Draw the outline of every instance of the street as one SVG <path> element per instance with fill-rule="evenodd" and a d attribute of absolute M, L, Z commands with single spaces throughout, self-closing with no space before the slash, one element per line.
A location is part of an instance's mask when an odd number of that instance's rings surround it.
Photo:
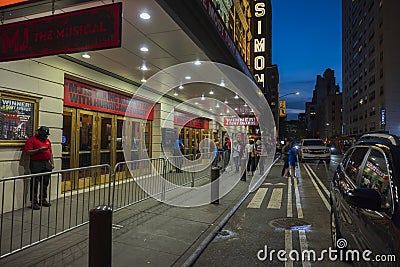
<path fill-rule="evenodd" d="M 330 224 L 329 185 L 333 174 L 340 160 L 340 156 L 333 156 L 329 166 L 323 162 L 313 161 L 299 164 L 296 170 L 297 179 L 290 179 L 281 177 L 280 172 L 284 164 L 280 160 L 273 168 L 261 187 L 249 196 L 221 231 L 208 246 L 197 261 L 195 266 L 258 266 L 262 265 L 273 266 L 350 266 L 350 264 L 335 261 L 335 254 L 328 254 L 331 246 Z"/>

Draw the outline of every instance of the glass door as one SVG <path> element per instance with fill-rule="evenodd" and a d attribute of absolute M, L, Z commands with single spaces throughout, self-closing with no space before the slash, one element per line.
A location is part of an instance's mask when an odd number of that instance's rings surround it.
<path fill-rule="evenodd" d="M 95 113 L 83 110 L 78 110 L 77 115 L 77 123 L 78 121 L 77 130 L 78 136 L 77 136 L 78 158 L 78 167 L 85 167 L 92 166 L 97 164 L 97 154 L 99 154 L 95 152 L 99 149 L 97 142 L 95 133 L 98 132 L 93 129 L 97 129 L 96 124 L 95 117 Z M 83 188 L 99 181 L 93 181 L 93 177 L 90 177 L 90 173 L 84 170 L 80 170 L 79 173 L 79 178 L 78 185 L 75 186 L 75 188 Z"/>
<path fill-rule="evenodd" d="M 61 140 L 62 146 L 62 170 L 70 169 L 75 167 L 76 155 L 77 154 L 73 152 L 76 150 L 76 145 L 74 135 L 74 129 L 76 129 L 76 110 L 69 108 L 64 108 L 63 117 L 63 121 L 62 142 Z M 74 183 L 75 179 L 74 174 L 66 172 L 68 173 L 63 173 L 62 178 L 62 184 L 63 182 L 62 191 L 70 190 Z"/>

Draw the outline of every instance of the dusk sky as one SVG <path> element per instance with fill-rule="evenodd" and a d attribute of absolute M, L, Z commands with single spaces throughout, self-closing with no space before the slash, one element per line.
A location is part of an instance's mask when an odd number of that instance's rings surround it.
<path fill-rule="evenodd" d="M 312 100 L 312 92 L 315 86 L 317 74 L 322 76 L 327 67 L 335 71 L 336 82 L 342 92 L 341 39 L 341 0 L 325 0 L 321 1 L 309 0 L 297 1 L 299 0 L 271 0 L 272 4 L 272 63 L 278 65 L 280 77 L 280 95 L 296 91 L 300 91 L 301 95 L 290 95 L 281 99 L 287 101 L 287 108 L 288 120 L 297 119 L 298 112 L 304 112 L 306 102 Z"/>

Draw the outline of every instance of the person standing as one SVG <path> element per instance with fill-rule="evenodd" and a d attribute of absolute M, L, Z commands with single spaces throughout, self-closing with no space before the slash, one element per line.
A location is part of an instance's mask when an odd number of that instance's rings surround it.
<path fill-rule="evenodd" d="M 281 172 L 281 176 L 285 176 L 285 173 L 289 166 L 288 158 L 290 146 L 290 143 L 286 140 L 285 139 L 285 143 L 283 147 L 282 148 L 281 155 L 282 153 L 282 158 L 284 162 L 283 168 Z"/>
<path fill-rule="evenodd" d="M 241 147 L 238 141 L 236 140 L 233 141 L 232 152 L 232 156 L 234 161 L 235 167 L 235 172 L 238 173 L 239 171 L 239 167 L 240 153 Z"/>
<path fill-rule="evenodd" d="M 183 158 L 183 144 L 178 135 L 174 143 L 173 155 L 174 159 L 176 173 L 181 173 L 182 171 L 181 166 L 182 168 Z"/>
<path fill-rule="evenodd" d="M 255 169 L 255 152 L 254 141 L 252 140 L 250 140 L 248 144 L 246 144 L 245 150 L 248 159 L 247 166 L 247 172 L 252 172 L 248 174 L 252 176 Z"/>
<path fill-rule="evenodd" d="M 295 174 L 295 170 L 296 156 L 297 152 L 295 148 L 294 147 L 294 142 L 291 142 L 289 151 L 288 152 L 288 163 L 289 167 L 286 170 L 284 176 L 288 174 L 293 178 L 296 178 Z"/>
<path fill-rule="evenodd" d="M 51 143 L 48 137 L 50 135 L 49 128 L 45 126 L 41 126 L 36 132 L 36 134 L 28 139 L 25 145 L 24 150 L 30 157 L 30 170 L 31 174 L 34 174 L 53 171 L 51 170 L 54 169 L 54 162 L 53 155 L 51 147 Z M 51 205 L 47 200 L 47 190 L 50 180 L 51 175 L 44 175 L 42 176 L 36 176 L 31 178 L 30 185 L 30 194 L 31 208 L 35 210 L 40 210 L 40 205 L 46 207 L 50 207 Z M 39 200 L 38 197 L 38 188 L 40 182 L 40 189 Z"/>

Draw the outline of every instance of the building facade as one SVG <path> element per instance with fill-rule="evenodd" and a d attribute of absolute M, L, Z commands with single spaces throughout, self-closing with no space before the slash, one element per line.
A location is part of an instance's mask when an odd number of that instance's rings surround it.
<path fill-rule="evenodd" d="M 249 39 L 241 39 L 241 32 L 245 31 L 249 33 L 250 21 L 241 26 L 237 24 L 245 18 L 244 14 L 250 10 L 250 4 L 243 5 L 236 1 L 234 6 L 244 8 L 240 11 L 236 9 L 232 38 L 217 12 L 212 1 L 181 2 L 167 1 L 118 1 L 114 4 L 106 5 L 91 1 L 83 1 L 78 5 L 62 6 L 63 10 L 56 10 L 52 14 L 52 5 L 46 1 L 28 8 L 24 4 L 2 9 L 15 17 L 5 19 L 3 29 L 12 29 L 16 25 L 22 25 L 29 30 L 30 16 L 51 18 L 56 12 L 54 19 L 65 19 L 61 14 L 76 11 L 80 14 L 90 10 L 94 15 L 99 7 L 104 13 L 119 4 L 124 15 L 121 24 L 121 45 L 106 49 L 95 48 L 91 51 L 92 59 L 83 58 L 86 50 L 48 54 L 41 56 L 35 55 L 18 58 L 27 44 L 16 37 L 21 32 L 2 34 L 3 43 L 10 52 L 15 54 L 12 60 L 5 59 L 6 54 L 2 54 L 0 65 L 1 134 L 0 145 L 0 161 L 1 177 L 12 177 L 29 173 L 28 158 L 21 150 L 28 136 L 32 135 L 40 124 L 50 127 L 53 154 L 55 158 L 55 170 L 92 166 L 105 163 L 110 164 L 112 168 L 121 161 L 142 159 L 145 153 L 154 158 L 164 156 L 162 138 L 163 131 L 170 134 L 175 130 L 183 141 L 185 154 L 196 154 L 199 142 L 206 138 L 222 140 L 227 129 L 215 121 L 223 115 L 186 103 L 180 98 L 186 91 L 177 87 L 169 93 L 161 96 L 154 106 L 150 105 L 152 97 L 156 94 L 155 90 L 141 87 L 145 79 L 161 70 L 180 63 L 194 63 L 199 60 L 219 62 L 237 69 L 255 81 L 253 73 L 248 68 L 252 65 Z M 102 34 L 100 44 L 108 41 L 104 36 L 107 20 L 99 24 L 93 23 L 90 33 L 85 27 L 58 30 L 59 37 L 71 38 L 74 34 Z M 77 189 L 86 184 L 80 176 L 73 183 L 69 177 L 58 178 L 60 187 Z M 146 22 L 139 17 L 139 9 L 142 5 L 152 12 L 154 21 Z M 53 37 L 49 31 L 36 33 L 35 40 L 44 44 L 52 41 Z M 19 199 L 15 206 L 22 206 L 26 187 L 18 182 L 15 193 Z M 228 95 L 223 86 L 215 85 L 214 89 L 220 91 L 220 103 L 224 102 Z M 243 99 L 236 100 L 233 93 L 229 99 L 230 105 L 244 105 Z M 134 94 L 133 106 L 126 117 L 127 104 Z M 128 159 L 124 153 L 123 142 L 130 144 Z M 12 194 L 5 195 L 6 209 L 10 207 Z M 145 42 L 149 45 L 147 52 L 140 50 Z M 200 97 L 197 86 L 193 93 Z M 16 8 L 20 8 L 21 12 L 9 12 Z M 140 87 L 143 94 L 136 95 Z M 4 192 L 12 192 L 7 189 L 0 188 Z M 15 49 L 21 49 L 20 53 L 15 53 Z M 53 187 L 53 192 L 60 189 Z M 188 92 L 186 96 L 194 97 Z M 138 66 L 131 65 L 140 62 Z M 66 41 L 57 44 L 63 45 Z"/>
<path fill-rule="evenodd" d="M 397 30 L 400 18 L 395 10 L 400 10 L 400 1 L 370 0 L 362 0 L 356 1 L 342 0 L 342 29 L 343 41 L 342 46 L 343 68 L 343 107 L 344 135 L 357 135 L 371 131 L 385 130 L 398 135 L 400 131 L 399 117 L 400 113 L 400 106 L 397 101 L 400 97 L 399 82 L 400 56 L 397 50 L 400 46 L 400 37 Z"/>
<path fill-rule="evenodd" d="M 337 85 L 333 70 L 328 68 L 324 72 L 323 76 L 317 75 L 316 85 L 313 94 L 312 102 L 307 102 L 305 107 L 307 120 L 306 119 L 307 129 L 309 136 L 323 138 L 331 138 L 340 135 L 342 132 L 342 94 L 339 90 L 339 86 Z"/>

